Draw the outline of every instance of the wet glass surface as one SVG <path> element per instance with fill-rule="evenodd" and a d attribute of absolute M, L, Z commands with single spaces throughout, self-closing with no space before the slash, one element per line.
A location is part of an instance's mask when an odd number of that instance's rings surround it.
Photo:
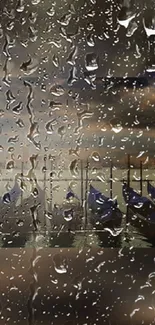
<path fill-rule="evenodd" d="M 87 245 L 99 247 L 155 247 L 155 198 L 154 175 L 154 84 L 155 80 L 154 43 L 155 31 L 153 2 L 125 0 L 119 1 L 44 1 L 13 1 L 1 1 L 0 44 L 1 51 L 0 62 L 1 83 L 0 137 L 0 210 L 0 237 L 1 247 L 28 247 L 35 244 L 47 247 L 75 247 L 79 245 Z"/>
<path fill-rule="evenodd" d="M 155 154 L 154 150 L 155 118 L 155 6 L 154 0 L 73 0 L 0 0 L 0 200 L 0 325 L 12 324 L 33 325 L 120 325 L 155 324 L 154 280 L 155 246 Z"/>

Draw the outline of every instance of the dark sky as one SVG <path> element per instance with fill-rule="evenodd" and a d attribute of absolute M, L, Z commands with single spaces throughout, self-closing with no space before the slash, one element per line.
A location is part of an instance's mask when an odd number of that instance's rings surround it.
<path fill-rule="evenodd" d="M 77 139 L 83 134 L 83 140 L 80 146 L 81 159 L 87 156 L 83 153 L 96 149 L 101 155 L 107 151 L 107 156 L 112 156 L 121 161 L 126 153 L 131 153 L 135 158 L 144 150 L 144 155 L 154 159 L 154 86 L 138 89 L 111 88 L 107 93 L 99 83 L 94 89 L 84 80 L 86 76 L 90 83 L 95 82 L 95 78 L 109 76 L 122 77 L 142 75 L 146 69 L 154 64 L 153 36 L 148 37 L 144 27 L 151 28 L 154 6 L 152 2 L 123 0 L 119 2 L 107 1 L 55 1 L 28 1 L 1 1 L 1 55 L 0 59 L 1 89 L 0 97 L 1 103 L 1 144 L 4 154 L 1 160 L 10 159 L 10 155 L 7 151 L 10 146 L 14 146 L 14 157 L 16 161 L 19 154 L 23 154 L 23 144 L 29 154 L 38 152 L 42 155 L 45 149 L 54 154 L 59 154 L 61 149 L 67 157 L 69 148 L 76 148 Z M 33 85 L 32 90 L 34 99 L 31 103 L 33 110 L 33 120 L 30 120 L 27 104 L 30 88 L 22 83 L 25 79 Z M 98 68 L 92 71 L 86 67 L 86 56 L 92 52 Z M 82 128 L 77 131 L 78 121 L 77 114 L 80 110 L 85 110 Z M 56 96 L 51 91 L 57 84 L 64 88 L 60 96 Z M 7 109 L 7 90 L 10 90 L 14 98 Z M 36 126 L 30 142 L 27 136 L 30 132 L 30 126 L 36 122 Z M 63 103 L 55 109 L 50 106 L 50 101 L 57 101 Z M 46 124 L 52 120 L 52 133 L 47 133 Z M 71 86 L 68 80 L 72 73 L 77 75 Z M 128 28 L 124 27 L 124 21 L 133 16 Z M 16 106 L 23 102 L 23 108 L 17 115 Z M 98 149 L 100 137 L 104 137 L 104 146 Z M 129 138 L 122 150 L 120 144 L 124 138 Z M 8 138 L 17 136 L 17 142 L 8 142 Z M 88 118 L 87 109 L 94 114 Z M 23 64 L 31 59 L 30 66 Z M 70 72 L 74 67 L 75 71 Z M 102 131 L 103 127 L 106 131 Z"/>

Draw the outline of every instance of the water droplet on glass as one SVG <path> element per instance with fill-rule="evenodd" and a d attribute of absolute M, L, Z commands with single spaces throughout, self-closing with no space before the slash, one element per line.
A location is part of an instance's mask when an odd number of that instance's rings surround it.
<path fill-rule="evenodd" d="M 59 67 L 59 60 L 58 56 L 54 55 L 52 61 L 55 67 Z"/>
<path fill-rule="evenodd" d="M 18 11 L 16 12 L 23 12 L 24 10 L 24 0 L 19 0 L 17 6 L 16 10 Z"/>
<path fill-rule="evenodd" d="M 39 4 L 41 0 L 31 0 L 32 5 L 35 5 Z"/>
<path fill-rule="evenodd" d="M 119 24 L 124 27 L 127 28 L 128 28 L 130 22 L 134 19 L 136 15 L 134 14 L 132 14 L 132 12 L 128 10 L 127 9 L 126 7 L 122 7 L 122 8 L 119 14 L 119 18 L 117 19 Z"/>
<path fill-rule="evenodd" d="M 52 120 L 50 121 L 47 123 L 46 123 L 45 127 L 48 134 L 52 134 L 54 130 L 53 127 L 53 122 L 52 124 L 53 120 Z"/>
<path fill-rule="evenodd" d="M 60 85 L 57 85 L 53 86 L 50 90 L 51 94 L 58 97 L 64 95 L 65 91 L 64 88 Z"/>
<path fill-rule="evenodd" d="M 33 196 L 36 198 L 37 197 L 39 193 L 37 188 L 34 188 L 32 192 Z"/>
<path fill-rule="evenodd" d="M 12 160 L 8 162 L 6 166 L 7 171 L 8 170 L 10 170 L 14 169 L 15 165 L 14 167 L 14 160 L 13 162 Z"/>
<path fill-rule="evenodd" d="M 104 230 L 109 232 L 113 237 L 119 236 L 120 234 L 123 230 L 123 228 L 115 229 L 114 230 L 110 228 L 104 228 Z"/>
<path fill-rule="evenodd" d="M 56 255 L 53 257 L 54 268 L 55 270 L 58 274 L 62 274 L 67 273 L 66 261 L 61 258 L 63 257 Z"/>
<path fill-rule="evenodd" d="M 138 24 L 134 21 L 131 21 L 129 24 L 126 35 L 127 37 L 131 37 L 137 29 L 138 28 Z"/>
<path fill-rule="evenodd" d="M 73 209 L 68 209 L 70 210 L 64 210 L 63 216 L 64 214 L 64 219 L 69 222 L 70 221 L 73 219 Z"/>
<path fill-rule="evenodd" d="M 20 103 L 16 105 L 16 106 L 12 108 L 13 113 L 16 114 L 20 114 L 20 113 L 23 109 L 23 104 L 21 101 Z"/>
<path fill-rule="evenodd" d="M 18 119 L 16 122 L 17 125 L 21 128 L 23 128 L 25 125 L 22 119 Z"/>
<path fill-rule="evenodd" d="M 69 168 L 71 173 L 71 175 L 76 177 L 78 174 L 78 160 L 74 159 L 76 160 L 73 160 L 70 164 Z"/>
<path fill-rule="evenodd" d="M 22 63 L 22 66 L 21 64 L 20 68 L 23 72 L 24 74 L 29 75 L 33 74 L 38 68 L 38 60 L 33 58 L 31 58 L 27 61 Z"/>
<path fill-rule="evenodd" d="M 143 17 L 143 24 L 147 37 L 150 37 L 151 35 L 155 35 L 155 17 L 152 17 L 152 21 L 151 19 L 150 23 L 148 27 L 146 27 L 145 19 Z"/>
<path fill-rule="evenodd" d="M 66 131 L 66 127 L 64 126 L 62 126 L 58 128 L 58 133 L 61 137 L 61 138 L 65 135 Z"/>
<path fill-rule="evenodd" d="M 22 227 L 24 225 L 24 221 L 20 219 L 15 223 L 20 227 Z"/>
<path fill-rule="evenodd" d="M 72 68 L 69 73 L 69 77 L 67 82 L 69 86 L 72 86 L 74 82 L 75 83 L 78 79 L 78 77 L 76 75 L 77 71 L 76 67 L 72 67 Z"/>
<path fill-rule="evenodd" d="M 123 128 L 120 121 L 117 119 L 112 119 L 110 122 L 110 126 L 112 127 L 112 131 L 114 131 L 116 133 L 120 133 L 123 129 Z"/>
<path fill-rule="evenodd" d="M 19 136 L 17 135 L 13 137 L 11 137 L 8 139 L 8 143 L 15 143 L 19 141 Z"/>
<path fill-rule="evenodd" d="M 29 19 L 32 24 L 34 24 L 36 22 L 37 18 L 37 13 L 35 12 L 31 12 L 29 16 Z"/>
<path fill-rule="evenodd" d="M 96 46 L 95 45 L 94 35 L 91 33 L 87 35 L 87 42 L 88 46 L 92 47 Z"/>
<path fill-rule="evenodd" d="M 77 53 L 78 51 L 77 46 L 73 46 L 69 55 L 67 59 L 67 63 L 71 65 L 75 65 L 75 61 L 77 57 Z"/>
<path fill-rule="evenodd" d="M 11 202 L 11 198 L 9 193 L 5 193 L 7 194 L 4 194 L 3 199 L 3 203 L 8 204 Z"/>
<path fill-rule="evenodd" d="M 36 41 L 38 37 L 37 32 L 38 34 L 38 30 L 33 27 L 35 26 L 29 26 L 29 40 L 30 38 L 31 42 L 35 42 Z"/>
<path fill-rule="evenodd" d="M 85 58 L 85 66 L 88 71 L 93 71 L 98 69 L 98 56 L 94 53 L 88 53 Z"/>
<path fill-rule="evenodd" d="M 59 19 L 57 20 L 58 22 L 59 23 L 64 26 L 68 26 L 72 16 L 70 12 L 69 14 L 64 14 L 60 19 L 59 21 Z"/>
<path fill-rule="evenodd" d="M 99 162 L 100 160 L 100 154 L 99 156 L 98 152 L 93 152 L 91 156 L 91 157 L 95 162 Z"/>
<path fill-rule="evenodd" d="M 49 8 L 47 11 L 47 15 L 51 17 L 53 17 L 55 14 L 55 8 L 53 7 Z"/>

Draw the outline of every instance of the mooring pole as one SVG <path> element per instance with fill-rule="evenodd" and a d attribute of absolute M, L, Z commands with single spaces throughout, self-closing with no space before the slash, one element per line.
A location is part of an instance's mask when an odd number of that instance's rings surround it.
<path fill-rule="evenodd" d="M 112 200 L 113 194 L 113 163 L 111 159 L 110 166 L 110 197 Z"/>
<path fill-rule="evenodd" d="M 142 189 L 143 175 L 143 170 L 142 161 L 140 161 L 140 194 L 142 197 Z"/>
<path fill-rule="evenodd" d="M 24 163 L 22 160 L 21 167 L 21 207 L 23 204 L 23 179 L 24 173 L 23 175 L 24 171 Z"/>
<path fill-rule="evenodd" d="M 50 209 L 52 213 L 53 207 L 53 161 L 51 161 L 51 165 L 50 180 Z"/>
<path fill-rule="evenodd" d="M 83 210 L 83 203 L 84 199 L 83 194 L 83 162 L 81 159 L 81 202 L 82 212 Z"/>
<path fill-rule="evenodd" d="M 127 160 L 128 169 L 127 174 L 127 185 L 128 189 L 127 190 L 129 189 L 130 185 L 130 156 L 128 153 Z M 127 205 L 126 220 L 127 225 L 129 221 L 129 193 L 127 193 Z"/>
<path fill-rule="evenodd" d="M 47 156 L 45 154 L 44 157 L 44 226 L 46 231 L 46 177 L 47 163 L 46 165 L 47 160 Z"/>
<path fill-rule="evenodd" d="M 88 178 L 89 174 L 88 176 L 89 170 L 89 162 L 87 158 L 86 169 L 86 176 L 85 191 L 85 230 L 87 229 L 88 221 Z"/>

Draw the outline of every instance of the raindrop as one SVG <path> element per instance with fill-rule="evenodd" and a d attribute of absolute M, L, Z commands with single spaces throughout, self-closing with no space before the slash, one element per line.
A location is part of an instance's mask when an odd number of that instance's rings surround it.
<path fill-rule="evenodd" d="M 114 131 L 116 133 L 120 133 L 123 129 L 123 128 L 120 121 L 117 119 L 112 119 L 110 122 L 110 126 L 112 127 L 112 131 Z"/>
<path fill-rule="evenodd" d="M 10 89 L 6 92 L 6 100 L 9 105 L 10 105 L 14 102 L 16 98 L 15 97 L 12 93 Z M 10 108 L 10 106 L 7 106 L 7 108 Z"/>
<path fill-rule="evenodd" d="M 135 17 L 137 15 L 133 14 L 132 16 L 132 13 L 128 10 L 126 10 L 126 7 L 123 7 L 119 15 L 119 18 L 117 19 L 119 24 L 122 26 L 126 27 L 124 28 L 128 28 L 128 27 L 130 23 Z"/>
<path fill-rule="evenodd" d="M 11 202 L 11 198 L 9 193 L 5 193 L 7 194 L 4 194 L 3 199 L 3 203 L 8 204 Z"/>
<path fill-rule="evenodd" d="M 38 68 L 38 61 L 37 59 L 33 59 L 31 58 L 27 61 L 22 63 L 22 66 L 21 64 L 20 68 L 23 72 L 24 74 L 29 75 L 34 73 Z"/>
<path fill-rule="evenodd" d="M 16 7 L 17 12 L 23 12 L 24 10 L 24 0 L 19 0 L 18 2 L 17 9 Z"/>
<path fill-rule="evenodd" d="M 59 19 L 61 20 L 57 20 L 58 22 L 59 23 L 64 26 L 68 26 L 72 16 L 70 12 L 69 14 L 65 14 Z"/>
<path fill-rule="evenodd" d="M 70 164 L 69 169 L 71 173 L 71 175 L 76 177 L 78 174 L 78 160 L 74 159 L 76 160 L 73 160 Z"/>
<path fill-rule="evenodd" d="M 53 86 L 50 90 L 51 94 L 58 97 L 64 95 L 65 91 L 64 88 L 60 85 L 57 85 Z"/>
<path fill-rule="evenodd" d="M 146 27 L 145 20 L 143 17 L 143 24 L 145 31 L 147 35 L 147 37 L 150 37 L 151 35 L 155 35 L 155 19 L 153 16 L 151 23 L 151 27 L 150 28 Z"/>
<path fill-rule="evenodd" d="M 58 56 L 54 55 L 52 59 L 52 61 L 55 67 L 59 67 L 59 60 Z"/>
<path fill-rule="evenodd" d="M 66 265 L 65 260 L 62 260 L 61 262 L 61 258 L 60 256 L 58 260 L 55 255 L 53 258 L 54 267 L 55 271 L 59 274 L 62 274 L 67 273 L 67 269 Z"/>
<path fill-rule="evenodd" d="M 15 143 L 19 141 L 19 136 L 17 135 L 13 137 L 11 137 L 8 139 L 8 143 Z"/>
<path fill-rule="evenodd" d="M 33 42 L 35 42 L 36 41 L 38 37 L 37 34 L 38 30 L 33 27 L 35 26 L 29 26 L 29 39 Z"/>
<path fill-rule="evenodd" d="M 21 101 L 19 104 L 14 107 L 13 108 L 12 110 L 14 114 L 20 114 L 20 113 L 23 109 L 23 104 Z"/>
<path fill-rule="evenodd" d="M 69 222 L 70 221 L 73 219 L 73 210 L 71 209 L 67 210 L 65 210 L 63 214 L 64 215 L 64 219 Z"/>
<path fill-rule="evenodd" d="M 94 35 L 91 33 L 87 35 L 87 42 L 88 46 L 93 47 L 95 46 Z"/>
<path fill-rule="evenodd" d="M 47 15 L 51 17 L 53 17 L 55 14 L 55 8 L 53 7 L 49 8 L 47 11 Z"/>
<path fill-rule="evenodd" d="M 144 153 L 145 155 L 145 151 L 140 151 L 140 152 L 136 158 L 139 158 L 143 156 Z"/>
<path fill-rule="evenodd" d="M 137 29 L 138 28 L 138 24 L 134 21 L 131 21 L 129 24 L 128 29 L 126 35 L 127 37 L 131 37 Z"/>
<path fill-rule="evenodd" d="M 35 5 L 39 4 L 41 0 L 31 0 L 32 5 Z"/>
<path fill-rule="evenodd" d="M 37 188 L 34 188 L 32 192 L 32 195 L 36 198 L 37 197 L 39 193 Z"/>
<path fill-rule="evenodd" d="M 130 315 L 131 319 L 136 313 L 137 312 L 141 309 L 139 308 L 135 309 L 134 309 Z"/>
<path fill-rule="evenodd" d="M 29 16 L 29 19 L 32 24 L 34 24 L 36 22 L 37 18 L 37 13 L 35 12 L 31 12 Z"/>
<path fill-rule="evenodd" d="M 99 152 L 93 152 L 91 156 L 91 157 L 95 162 L 99 162 L 100 160 L 101 159 L 99 154 L 97 153 Z"/>
<path fill-rule="evenodd" d="M 145 297 L 141 295 L 138 295 L 138 297 L 135 301 L 135 303 L 141 300 L 145 300 Z"/>
<path fill-rule="evenodd" d="M 77 46 L 73 46 L 75 47 L 72 47 L 71 51 L 67 59 L 67 63 L 71 65 L 75 65 L 75 61 L 77 57 L 77 53 L 78 51 Z"/>
<path fill-rule="evenodd" d="M 53 127 L 53 122 L 52 124 L 53 120 L 49 121 L 45 126 L 46 130 L 48 134 L 52 134 L 54 130 Z"/>
<path fill-rule="evenodd" d="M 3 30 L 1 24 L 0 25 L 0 40 L 3 36 Z"/>
<path fill-rule="evenodd" d="M 58 133 L 62 138 L 65 134 L 66 132 L 66 127 L 64 126 L 62 126 L 58 128 Z"/>
<path fill-rule="evenodd" d="M 59 105 L 61 108 L 62 104 L 63 103 L 52 101 L 50 101 L 49 105 L 49 109 L 50 107 L 53 111 L 59 109 Z"/>
<path fill-rule="evenodd" d="M 123 230 L 123 228 L 113 229 L 115 230 L 108 228 L 104 228 L 104 230 L 109 232 L 113 237 L 119 236 L 120 234 Z"/>
<path fill-rule="evenodd" d="M 9 147 L 8 150 L 9 153 L 11 153 L 16 149 L 13 147 Z"/>
<path fill-rule="evenodd" d="M 98 69 L 98 58 L 96 54 L 94 53 L 88 53 L 85 58 L 85 66 L 88 71 L 93 71 Z"/>
<path fill-rule="evenodd" d="M 25 125 L 22 119 L 18 119 L 16 122 L 17 125 L 21 128 L 23 128 Z"/>
<path fill-rule="evenodd" d="M 75 83 L 78 79 L 78 77 L 76 75 L 77 71 L 76 67 L 72 67 L 71 71 L 70 69 L 69 77 L 67 82 L 69 86 L 72 86 L 74 82 Z"/>
<path fill-rule="evenodd" d="M 58 268 L 56 265 L 54 267 L 56 272 L 59 274 L 62 274 L 67 273 L 67 270 L 64 265 L 60 265 Z"/>
<path fill-rule="evenodd" d="M 143 207 L 144 203 L 142 202 L 137 202 L 139 203 L 135 203 L 134 206 L 134 207 L 139 209 Z"/>
<path fill-rule="evenodd" d="M 6 166 L 7 171 L 8 170 L 10 170 L 14 169 L 15 165 L 14 167 L 14 161 L 12 160 L 8 162 Z"/>
<path fill-rule="evenodd" d="M 23 220 L 19 219 L 16 223 L 19 227 L 22 227 L 24 224 Z"/>

